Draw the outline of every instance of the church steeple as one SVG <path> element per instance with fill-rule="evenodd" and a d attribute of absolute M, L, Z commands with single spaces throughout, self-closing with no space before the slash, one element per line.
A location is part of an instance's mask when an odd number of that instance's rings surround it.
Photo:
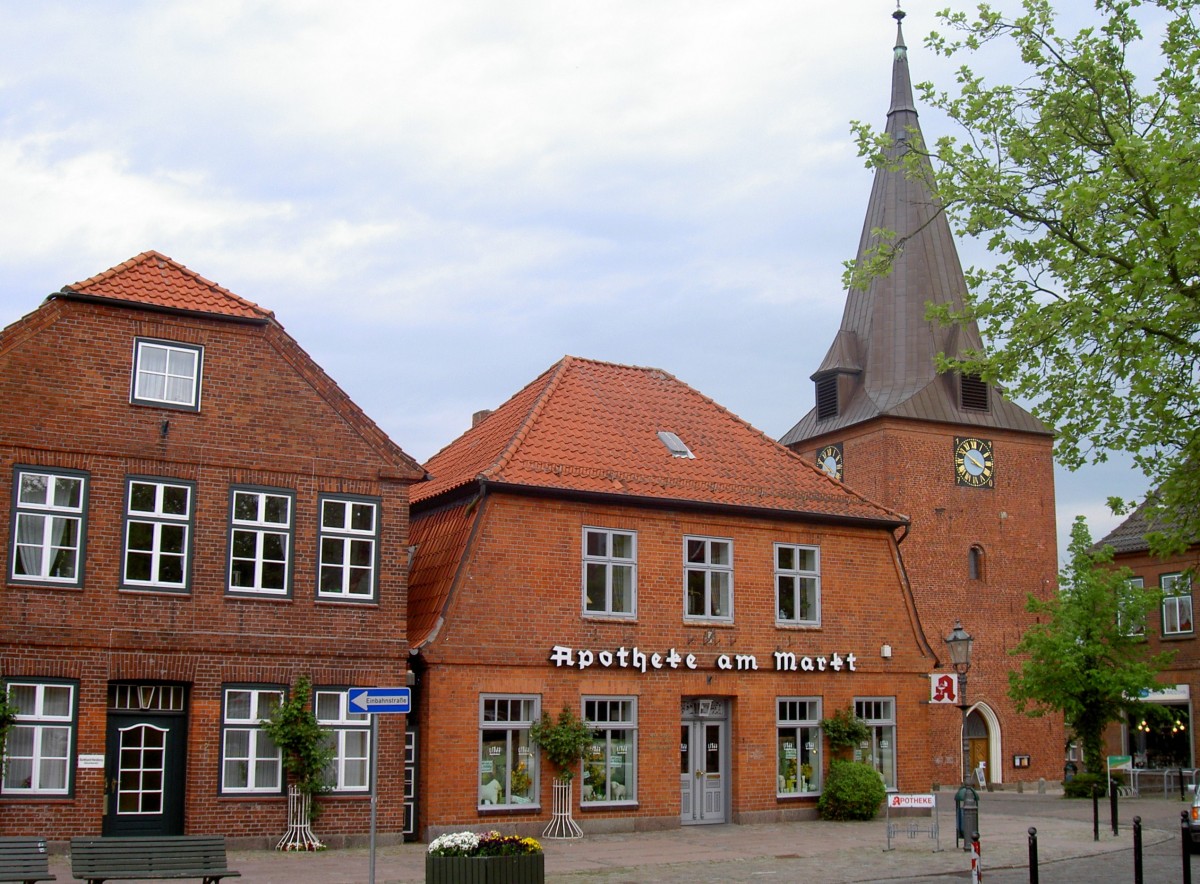
<path fill-rule="evenodd" d="M 974 322 L 948 327 L 925 318 L 929 302 L 961 309 L 967 287 L 950 227 L 935 193 L 931 166 L 923 160 L 916 175 L 902 168 L 879 167 L 876 172 L 856 257 L 861 262 L 879 242 L 877 231 L 891 231 L 896 252 L 889 273 L 871 279 L 864 289 L 853 285 L 848 292 L 841 326 L 822 363 L 811 377 L 816 385 L 817 406 L 781 439 L 786 445 L 886 415 L 961 424 L 1004 427 L 1038 433 L 1049 433 L 1043 424 L 976 379 L 936 373 L 937 355 L 960 356 L 983 347 L 979 331 Z M 892 140 L 891 159 L 923 143 L 913 92 L 902 26 L 905 13 L 897 8 L 890 102 L 885 130 Z"/>

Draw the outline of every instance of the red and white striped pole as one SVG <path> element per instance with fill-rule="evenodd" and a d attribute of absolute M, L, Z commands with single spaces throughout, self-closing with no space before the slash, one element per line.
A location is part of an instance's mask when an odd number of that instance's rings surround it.
<path fill-rule="evenodd" d="M 981 851 L 978 831 L 972 833 L 971 840 L 971 884 L 981 884 L 982 880 Z"/>

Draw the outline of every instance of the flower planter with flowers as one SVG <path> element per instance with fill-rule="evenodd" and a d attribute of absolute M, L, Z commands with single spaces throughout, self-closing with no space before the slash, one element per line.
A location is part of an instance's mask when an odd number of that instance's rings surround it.
<path fill-rule="evenodd" d="M 535 839 L 501 834 L 495 831 L 480 835 L 469 831 L 446 834 L 435 839 L 429 846 L 426 856 L 426 884 L 545 884 L 544 855 L 541 846 Z"/>

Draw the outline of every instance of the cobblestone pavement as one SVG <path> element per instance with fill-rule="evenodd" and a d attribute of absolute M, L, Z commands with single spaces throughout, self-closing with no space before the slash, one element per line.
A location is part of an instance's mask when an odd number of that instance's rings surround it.
<path fill-rule="evenodd" d="M 562 884 L 696 884 L 700 882 L 803 882 L 807 884 L 900 884 L 946 884 L 970 880 L 969 855 L 956 847 L 953 793 L 938 793 L 941 850 L 923 833 L 911 839 L 901 836 L 887 852 L 885 819 L 862 823 L 811 822 L 683 827 L 657 832 L 590 835 L 578 841 L 545 841 L 547 881 Z M 1179 814 L 1186 806 L 1174 795 L 1121 800 L 1118 836 L 1112 835 L 1108 803 L 1100 803 L 1098 840 L 1094 833 L 1091 803 L 1049 795 L 998 792 L 981 795 L 980 824 L 984 878 L 989 884 L 1028 883 L 1029 827 L 1037 828 L 1040 884 L 1122 884 L 1133 881 L 1132 820 L 1142 817 L 1145 881 L 1150 884 L 1182 882 L 1182 850 Z M 271 851 L 230 851 L 230 864 L 248 884 L 360 884 L 369 880 L 370 852 L 360 847 L 309 854 L 282 854 Z M 404 844 L 380 848 L 376 854 L 376 884 L 413 884 L 424 880 L 424 844 Z M 72 881 L 68 859 L 56 855 L 51 868 L 60 881 Z M 925 828 L 930 819 L 917 820 Z"/>

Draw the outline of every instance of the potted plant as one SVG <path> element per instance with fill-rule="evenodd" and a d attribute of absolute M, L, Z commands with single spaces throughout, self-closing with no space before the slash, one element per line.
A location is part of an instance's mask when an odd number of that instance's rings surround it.
<path fill-rule="evenodd" d="M 559 772 L 554 782 L 553 809 L 551 822 L 543 832 L 544 838 L 579 838 L 584 834 L 572 818 L 572 797 L 571 782 L 575 775 L 575 765 L 581 760 L 592 741 L 592 730 L 565 705 L 555 721 L 544 711 L 541 718 L 530 727 L 530 740 L 544 751 L 547 757 Z"/>
<path fill-rule="evenodd" d="M 279 850 L 320 850 L 325 846 L 312 831 L 311 822 L 320 813 L 313 797 L 327 790 L 325 771 L 333 759 L 335 750 L 330 733 L 319 725 L 310 703 L 312 693 L 311 682 L 307 676 L 301 676 L 290 694 L 263 723 L 263 730 L 281 751 L 284 769 L 289 778 L 288 830 L 275 847 Z"/>
<path fill-rule="evenodd" d="M 544 884 L 544 855 L 541 845 L 533 838 L 504 835 L 494 831 L 481 835 L 468 831 L 442 835 L 431 842 L 426 853 L 426 884 L 527 884 Z"/>

